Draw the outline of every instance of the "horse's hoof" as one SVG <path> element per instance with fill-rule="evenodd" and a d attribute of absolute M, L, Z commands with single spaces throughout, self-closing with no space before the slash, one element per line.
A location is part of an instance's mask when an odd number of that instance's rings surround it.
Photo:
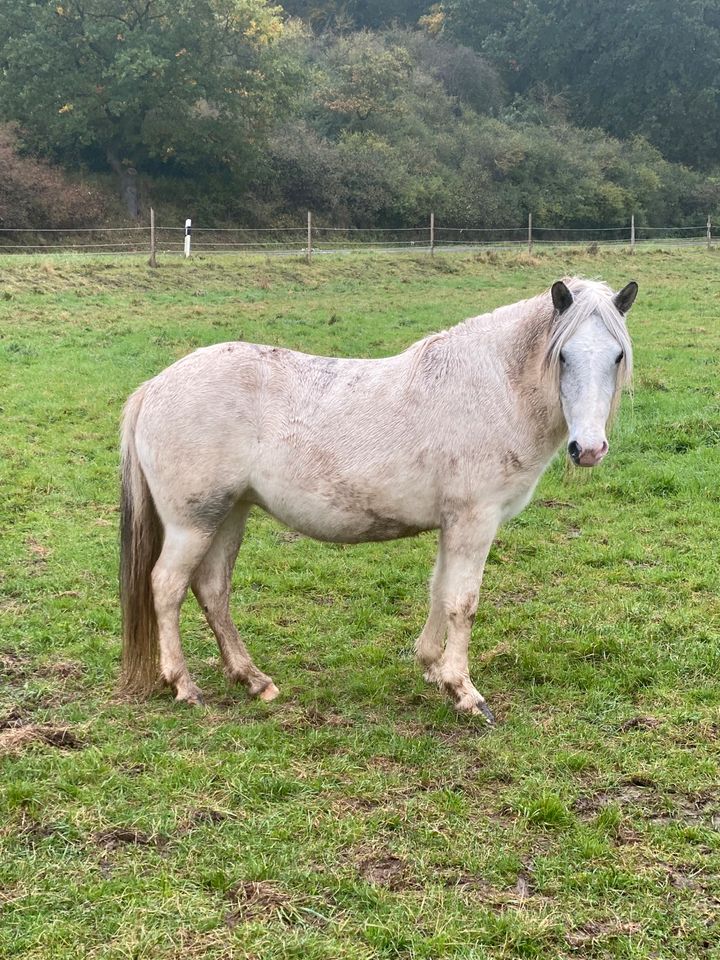
<path fill-rule="evenodd" d="M 259 699 L 268 702 L 272 701 L 279 696 L 280 692 L 276 685 L 271 681 L 258 695 Z"/>
<path fill-rule="evenodd" d="M 490 726 L 494 726 L 496 723 L 494 716 L 484 699 L 475 697 L 471 698 L 465 697 L 456 702 L 456 709 L 458 712 L 473 716 L 481 716 L 486 723 Z"/>
<path fill-rule="evenodd" d="M 191 689 L 177 693 L 175 699 L 176 703 L 181 703 L 190 707 L 204 706 L 205 702 L 201 690 L 193 685 Z"/>
<path fill-rule="evenodd" d="M 195 695 L 197 696 L 177 697 L 175 698 L 175 702 L 192 708 L 197 707 L 204 706 L 205 702 L 202 695 Z"/>
<path fill-rule="evenodd" d="M 496 721 L 494 715 L 488 706 L 486 702 L 478 703 L 472 712 L 476 715 L 481 715 L 489 726 L 496 726 Z"/>
<path fill-rule="evenodd" d="M 441 678 L 436 664 L 430 664 L 426 669 L 423 675 L 424 679 L 427 683 L 439 685 L 441 682 Z"/>

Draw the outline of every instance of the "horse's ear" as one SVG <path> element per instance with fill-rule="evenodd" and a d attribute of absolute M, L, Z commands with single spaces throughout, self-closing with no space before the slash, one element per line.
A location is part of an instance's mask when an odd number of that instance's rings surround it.
<path fill-rule="evenodd" d="M 638 285 L 635 281 L 631 281 L 621 290 L 617 293 L 613 299 L 615 305 L 619 312 L 624 315 L 630 310 L 634 302 L 638 292 Z"/>
<path fill-rule="evenodd" d="M 570 291 L 564 282 L 560 280 L 553 284 L 551 289 L 552 303 L 560 315 L 567 310 L 573 303 L 573 297 Z"/>

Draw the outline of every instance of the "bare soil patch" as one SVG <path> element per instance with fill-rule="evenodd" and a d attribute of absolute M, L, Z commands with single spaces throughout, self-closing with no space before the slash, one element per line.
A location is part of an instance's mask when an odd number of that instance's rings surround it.
<path fill-rule="evenodd" d="M 13 755 L 34 744 L 41 743 L 56 748 L 70 750 L 81 749 L 84 745 L 69 728 L 28 723 L 23 725 L 10 726 L 0 730 L 0 755 Z"/>

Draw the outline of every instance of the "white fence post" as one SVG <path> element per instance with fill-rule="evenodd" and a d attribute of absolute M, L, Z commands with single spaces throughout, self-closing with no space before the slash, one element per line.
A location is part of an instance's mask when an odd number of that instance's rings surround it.
<path fill-rule="evenodd" d="M 711 248 L 712 240 L 711 219 L 708 215 L 707 224 L 707 248 L 709 249 Z"/>
<path fill-rule="evenodd" d="M 430 212 L 430 253 L 432 257 L 434 257 L 435 239 L 435 221 L 434 212 Z"/>
<path fill-rule="evenodd" d="M 184 252 L 184 257 L 189 259 L 191 252 L 191 242 L 192 222 L 189 217 L 185 222 Z"/>
<path fill-rule="evenodd" d="M 635 231 L 635 220 L 634 213 L 631 217 L 631 233 L 630 240 L 631 252 L 635 253 L 635 244 L 636 240 Z"/>
<path fill-rule="evenodd" d="M 527 240 L 528 244 L 528 252 L 531 256 L 533 247 L 532 230 L 532 214 L 530 211 L 528 214 L 528 236 Z"/>
<path fill-rule="evenodd" d="M 307 216 L 307 240 L 306 259 L 309 264 L 311 262 L 312 254 L 312 215 L 311 211 L 308 211 Z"/>
<path fill-rule="evenodd" d="M 155 215 L 154 208 L 150 207 L 150 249 L 149 266 L 153 268 L 157 267 L 156 258 L 156 248 L 155 225 Z"/>

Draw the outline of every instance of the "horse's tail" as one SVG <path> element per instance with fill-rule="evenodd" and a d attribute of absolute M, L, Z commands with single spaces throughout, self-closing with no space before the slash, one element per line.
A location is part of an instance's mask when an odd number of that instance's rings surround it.
<path fill-rule="evenodd" d="M 163 529 L 138 457 L 135 442 L 135 429 L 146 387 L 142 386 L 129 397 L 124 409 L 121 432 L 120 572 L 120 593 L 122 616 L 122 687 L 127 694 L 146 695 L 157 685 L 159 656 L 158 647 L 158 630 L 152 594 L 151 573 L 162 549 Z"/>

